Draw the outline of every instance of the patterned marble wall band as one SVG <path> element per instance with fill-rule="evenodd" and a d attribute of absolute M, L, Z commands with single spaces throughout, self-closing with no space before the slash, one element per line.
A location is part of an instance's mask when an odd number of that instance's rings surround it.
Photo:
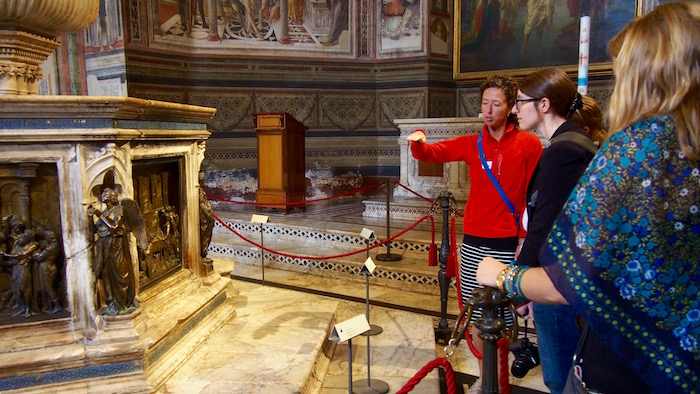
<path fill-rule="evenodd" d="M 285 111 L 311 128 L 306 134 L 306 173 L 309 198 L 318 198 L 349 191 L 363 186 L 381 177 L 398 178 L 399 166 L 398 134 L 391 120 L 426 116 L 427 96 L 425 89 L 399 89 L 382 91 L 296 90 L 239 89 L 176 91 L 172 89 L 164 91 L 158 85 L 147 88 L 130 90 L 139 97 L 169 101 L 186 101 L 191 104 L 217 108 L 217 114 L 207 127 L 214 133 L 209 141 L 203 167 L 206 173 L 205 182 L 210 194 L 225 198 L 252 200 L 257 186 L 257 148 L 252 113 Z"/>

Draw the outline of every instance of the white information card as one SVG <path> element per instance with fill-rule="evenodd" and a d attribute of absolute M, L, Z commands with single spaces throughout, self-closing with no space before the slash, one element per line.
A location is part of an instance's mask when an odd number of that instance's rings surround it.
<path fill-rule="evenodd" d="M 344 342 L 370 330 L 370 326 L 364 314 L 361 314 L 337 324 L 333 328 L 328 339 L 335 342 Z"/>
<path fill-rule="evenodd" d="M 372 259 L 370 258 L 372 257 L 368 257 L 364 263 L 364 266 L 369 274 L 372 274 L 376 267 L 376 265 Z"/>
<path fill-rule="evenodd" d="M 251 220 L 252 223 L 259 223 L 263 224 L 268 222 L 269 218 L 268 216 L 264 215 L 253 214 Z"/>

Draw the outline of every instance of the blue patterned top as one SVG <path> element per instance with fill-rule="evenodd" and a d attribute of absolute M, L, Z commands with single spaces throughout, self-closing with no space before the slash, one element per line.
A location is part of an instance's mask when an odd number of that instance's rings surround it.
<path fill-rule="evenodd" d="M 700 163 L 688 161 L 680 150 L 675 124 L 671 116 L 660 116 L 638 122 L 615 134 L 606 142 L 594 158 L 567 202 L 541 251 L 540 260 L 559 291 L 588 323 L 599 338 L 607 345 L 648 384 L 653 393 L 697 393 L 700 388 L 700 302 L 698 298 L 700 275 Z"/>

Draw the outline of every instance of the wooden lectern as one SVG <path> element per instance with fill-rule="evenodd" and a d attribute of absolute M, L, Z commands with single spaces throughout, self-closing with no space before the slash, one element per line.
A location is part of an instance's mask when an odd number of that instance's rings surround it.
<path fill-rule="evenodd" d="M 289 203 L 304 203 L 306 191 L 305 178 L 305 131 L 309 128 L 284 111 L 275 113 L 254 113 L 256 127 L 258 156 L 258 189 L 256 193 L 257 210 L 261 211 L 265 207 L 280 209 L 287 213 L 298 206 L 304 211 L 306 210 L 305 204 L 299 204 L 285 205 Z"/>

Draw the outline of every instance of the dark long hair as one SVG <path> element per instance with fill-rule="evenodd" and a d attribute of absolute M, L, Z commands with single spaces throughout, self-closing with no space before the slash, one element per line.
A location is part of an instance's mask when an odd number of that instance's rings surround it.
<path fill-rule="evenodd" d="M 570 77 L 562 70 L 558 68 L 545 68 L 534 72 L 523 78 L 519 84 L 520 91 L 529 96 L 540 98 L 547 97 L 549 100 L 554 113 L 568 119 L 575 111 L 583 106 L 582 99 Z"/>

